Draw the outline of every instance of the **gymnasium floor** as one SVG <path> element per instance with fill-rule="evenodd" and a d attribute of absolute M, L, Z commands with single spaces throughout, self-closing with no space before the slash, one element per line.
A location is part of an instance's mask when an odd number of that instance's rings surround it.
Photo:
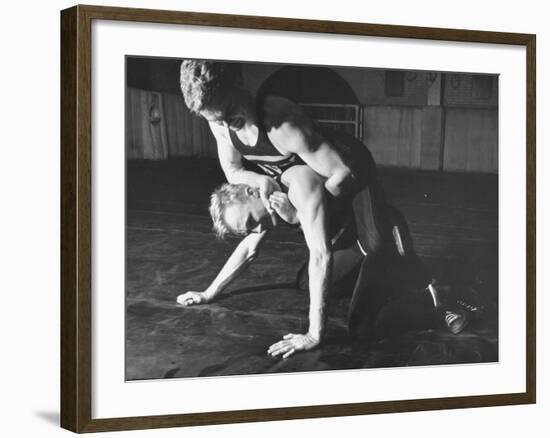
<path fill-rule="evenodd" d="M 213 236 L 207 209 L 208 198 L 213 188 L 225 181 L 216 161 L 209 159 L 183 159 L 163 161 L 129 161 L 127 165 L 127 190 L 126 376 L 128 380 L 386 367 L 485 362 L 498 361 L 497 219 L 498 207 L 498 180 L 496 175 L 457 174 L 390 169 L 379 169 L 379 175 L 388 200 L 403 212 L 409 224 L 416 251 L 442 282 L 454 285 L 454 291 L 447 298 L 451 300 L 460 299 L 478 307 L 467 330 L 459 335 L 452 335 L 442 328 L 413 328 L 370 344 L 350 341 L 346 334 L 346 315 L 348 299 L 344 297 L 330 299 L 327 341 L 322 347 L 310 352 L 297 354 L 285 360 L 271 358 L 266 353 L 267 347 L 289 332 L 304 332 L 307 328 L 308 295 L 292 287 L 297 269 L 305 259 L 307 252 L 299 231 L 288 229 L 276 230 L 265 245 L 259 258 L 215 303 L 185 308 L 174 301 L 178 295 L 189 290 L 200 291 L 207 287 L 238 240 L 220 241 Z"/>

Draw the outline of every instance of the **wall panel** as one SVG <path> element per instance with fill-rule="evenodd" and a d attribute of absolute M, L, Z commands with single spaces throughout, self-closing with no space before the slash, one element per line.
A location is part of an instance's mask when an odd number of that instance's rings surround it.
<path fill-rule="evenodd" d="M 166 159 L 172 157 L 217 157 L 216 142 L 206 122 L 189 111 L 186 107 L 182 97 L 172 93 L 161 93 L 128 88 L 126 98 L 126 151 L 129 159 Z M 154 124 L 151 119 L 151 106 L 156 106 L 160 120 Z"/>
<path fill-rule="evenodd" d="M 396 166 L 415 168 L 419 168 L 421 163 L 422 119 L 422 109 L 414 107 L 384 106 L 366 106 L 364 110 L 364 141 L 370 150 L 379 165 Z"/>
<path fill-rule="evenodd" d="M 497 109 L 475 108 L 447 108 L 445 122 L 445 147 L 444 170 L 483 172 L 498 172 L 498 113 Z"/>

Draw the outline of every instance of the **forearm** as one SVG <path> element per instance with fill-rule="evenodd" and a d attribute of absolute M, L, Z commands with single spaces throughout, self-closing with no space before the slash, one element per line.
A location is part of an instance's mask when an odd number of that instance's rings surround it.
<path fill-rule="evenodd" d="M 209 300 L 213 299 L 218 295 L 232 282 L 253 262 L 257 255 L 257 248 L 261 239 L 256 236 L 248 236 L 240 242 L 211 284 L 205 291 L 205 293 Z M 250 242 L 250 239 L 257 239 L 257 241 Z"/>
<path fill-rule="evenodd" d="M 328 290 L 330 279 L 332 256 L 329 252 L 310 255 L 309 266 L 308 264 L 309 276 L 310 306 L 309 311 L 309 327 L 308 334 L 317 340 L 321 340 L 324 333 L 326 322 L 326 313 Z"/>
<path fill-rule="evenodd" d="M 331 194 L 336 197 L 346 196 L 352 192 L 355 185 L 355 179 L 352 171 L 348 165 L 342 159 L 331 144 L 323 142 L 314 150 L 309 150 L 299 155 L 313 170 L 326 179 L 324 183 L 325 189 Z"/>
<path fill-rule="evenodd" d="M 345 196 L 353 192 L 355 185 L 355 179 L 351 170 L 346 166 L 342 166 L 333 171 L 332 173 L 326 181 L 324 185 L 326 190 L 333 196 L 338 197 Z"/>
<path fill-rule="evenodd" d="M 224 173 L 228 182 L 232 184 L 245 184 L 256 188 L 260 187 L 260 183 L 265 176 L 255 172 L 246 170 L 242 167 L 233 167 L 224 169 Z"/>
<path fill-rule="evenodd" d="M 245 169 L 242 161 L 243 158 L 240 152 L 235 149 L 230 138 L 226 128 L 218 126 L 214 123 L 210 123 L 210 127 L 216 139 L 217 143 L 218 159 L 224 173 L 228 182 L 232 184 L 246 184 L 253 187 L 259 187 L 261 181 L 267 177 Z"/>

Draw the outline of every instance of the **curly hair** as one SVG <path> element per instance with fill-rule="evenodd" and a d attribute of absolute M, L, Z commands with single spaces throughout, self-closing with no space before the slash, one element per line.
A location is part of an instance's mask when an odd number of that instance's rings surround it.
<path fill-rule="evenodd" d="M 234 229 L 227 224 L 225 220 L 225 213 L 227 208 L 237 202 L 243 203 L 246 202 L 247 196 L 247 190 L 248 186 L 245 184 L 232 184 L 226 183 L 214 190 L 210 198 L 210 203 L 209 210 L 213 223 L 213 230 L 218 238 L 222 239 L 229 235 L 243 236 L 247 234 L 247 230 L 238 230 Z"/>
<path fill-rule="evenodd" d="M 213 98 L 217 93 L 222 92 L 230 88 L 239 86 L 241 80 L 240 75 L 239 66 L 235 64 L 202 60 L 191 60 L 187 59 L 182 61 L 180 69 L 180 86 L 186 104 L 192 112 L 197 113 L 207 107 L 212 102 Z"/>

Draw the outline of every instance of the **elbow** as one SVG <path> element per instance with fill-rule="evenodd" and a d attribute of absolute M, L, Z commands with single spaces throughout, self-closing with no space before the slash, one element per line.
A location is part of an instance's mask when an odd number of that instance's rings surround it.
<path fill-rule="evenodd" d="M 238 184 L 239 182 L 238 173 L 239 172 L 233 169 L 228 169 L 224 171 L 224 172 L 227 182 L 231 184 Z"/>
<path fill-rule="evenodd" d="M 317 268 L 325 268 L 329 266 L 332 261 L 332 254 L 328 249 L 324 249 L 314 250 L 310 252 L 310 260 L 313 266 Z"/>
<path fill-rule="evenodd" d="M 242 251 L 243 249 L 243 255 L 246 260 L 253 261 L 259 254 L 259 247 L 262 240 L 261 236 L 255 233 L 252 233 L 245 237 L 241 244 L 243 246 Z"/>
<path fill-rule="evenodd" d="M 253 262 L 257 257 L 258 253 L 257 251 L 252 251 L 247 254 L 246 261 L 249 263 Z"/>
<path fill-rule="evenodd" d="M 353 184 L 354 177 L 352 171 L 348 167 L 344 167 L 332 173 L 331 177 L 326 180 L 325 185 L 326 190 L 332 195 L 338 197 L 347 194 Z"/>
<path fill-rule="evenodd" d="M 225 176 L 227 180 L 230 184 L 236 184 L 240 183 L 240 177 L 243 169 L 236 163 L 227 163 L 223 162 L 221 166 Z"/>

